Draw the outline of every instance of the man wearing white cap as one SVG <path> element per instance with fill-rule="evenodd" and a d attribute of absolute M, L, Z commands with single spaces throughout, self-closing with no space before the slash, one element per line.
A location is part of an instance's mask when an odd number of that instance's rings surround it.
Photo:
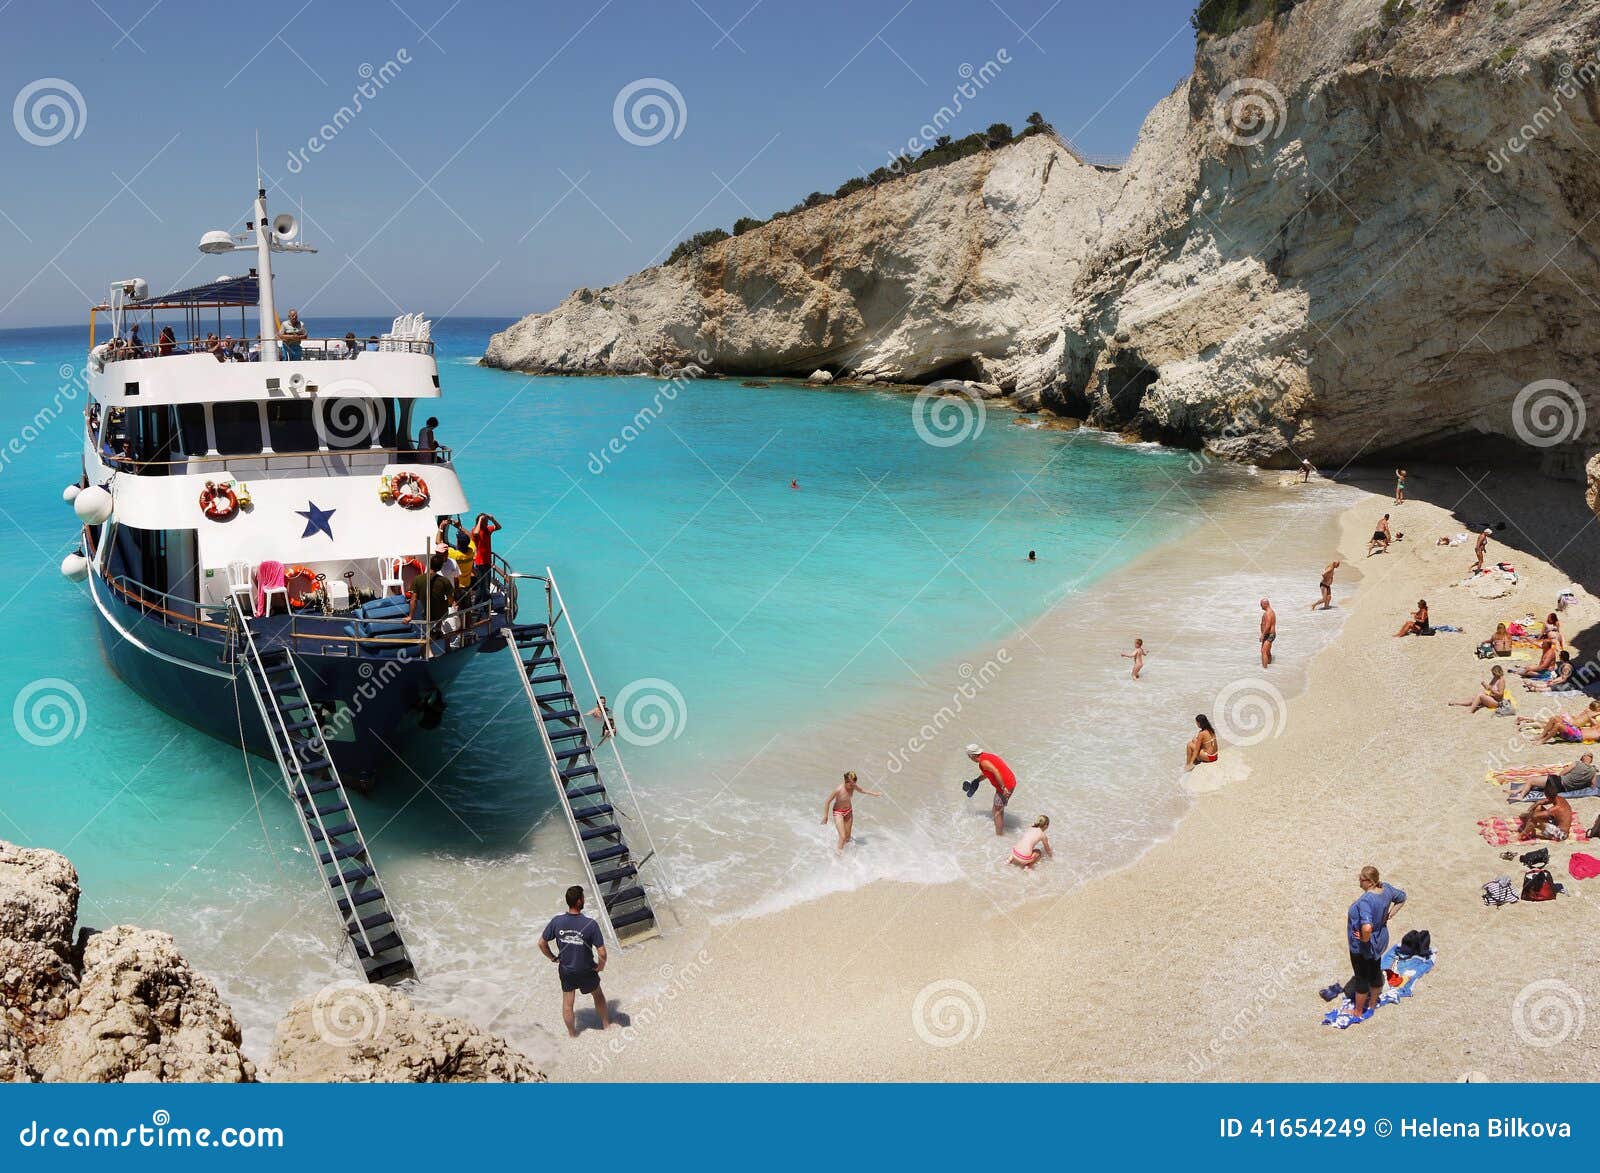
<path fill-rule="evenodd" d="M 996 754 L 984 751 L 976 744 L 969 744 L 966 748 L 967 756 L 978 765 L 981 772 L 979 777 L 963 785 L 963 789 L 969 798 L 973 796 L 983 780 L 987 779 L 996 790 L 992 810 L 996 836 L 1004 834 L 1004 812 L 1016 786 L 1016 777 L 1007 763 Z"/>

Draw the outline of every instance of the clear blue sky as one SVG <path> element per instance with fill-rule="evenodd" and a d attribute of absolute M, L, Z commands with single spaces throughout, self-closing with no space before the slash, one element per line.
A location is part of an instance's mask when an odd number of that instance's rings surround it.
<path fill-rule="evenodd" d="M 1187 73 L 1192 60 L 1191 0 L 855 0 L 571 0 L 562 4 L 466 0 L 283 0 L 262 6 L 165 0 L 2 0 L 6 35 L 0 41 L 0 93 L 14 113 L 0 136 L 0 328 L 77 322 L 111 279 L 143 275 L 154 289 L 242 270 L 240 257 L 201 258 L 193 246 L 204 229 L 238 226 L 249 208 L 257 129 L 274 212 L 303 204 L 316 258 L 283 258 L 278 267 L 279 303 L 318 313 L 516 314 L 548 308 L 578 285 L 602 286 L 656 260 L 680 237 L 752 213 L 762 217 L 879 164 L 952 98 L 967 67 L 1000 66 L 949 130 L 955 136 L 1039 111 L 1088 153 L 1126 154 L 1148 109 Z M 679 132 L 650 147 L 629 143 L 613 123 L 616 95 L 639 78 L 665 78 L 683 96 Z M 320 130 L 387 61 L 396 66 L 354 119 L 328 137 Z M 67 81 L 65 124 L 51 121 L 48 78 Z M 325 144 L 292 174 L 288 156 L 315 135 Z"/>

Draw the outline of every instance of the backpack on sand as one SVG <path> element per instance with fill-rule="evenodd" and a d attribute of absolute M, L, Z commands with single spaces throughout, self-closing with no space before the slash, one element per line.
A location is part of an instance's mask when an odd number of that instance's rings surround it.
<path fill-rule="evenodd" d="M 1521 895 L 1523 901 L 1547 901 L 1556 899 L 1557 890 L 1550 872 L 1542 868 L 1536 868 L 1527 872 L 1524 878 Z"/>

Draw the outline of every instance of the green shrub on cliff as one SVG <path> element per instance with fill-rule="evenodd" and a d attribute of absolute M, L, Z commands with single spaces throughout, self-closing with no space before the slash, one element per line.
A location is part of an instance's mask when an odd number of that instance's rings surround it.
<path fill-rule="evenodd" d="M 1201 36 L 1225 36 L 1266 19 L 1285 14 L 1293 8 L 1298 0 L 1202 0 L 1191 17 L 1191 24 Z"/>

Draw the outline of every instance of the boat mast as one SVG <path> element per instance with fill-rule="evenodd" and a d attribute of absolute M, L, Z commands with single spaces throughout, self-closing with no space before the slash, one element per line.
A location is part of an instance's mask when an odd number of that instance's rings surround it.
<path fill-rule="evenodd" d="M 255 202 L 253 226 L 256 238 L 257 265 L 259 290 L 258 305 L 261 361 L 274 361 L 278 358 L 276 317 L 271 263 L 272 227 L 267 217 L 265 190 L 258 175 L 258 190 Z"/>

